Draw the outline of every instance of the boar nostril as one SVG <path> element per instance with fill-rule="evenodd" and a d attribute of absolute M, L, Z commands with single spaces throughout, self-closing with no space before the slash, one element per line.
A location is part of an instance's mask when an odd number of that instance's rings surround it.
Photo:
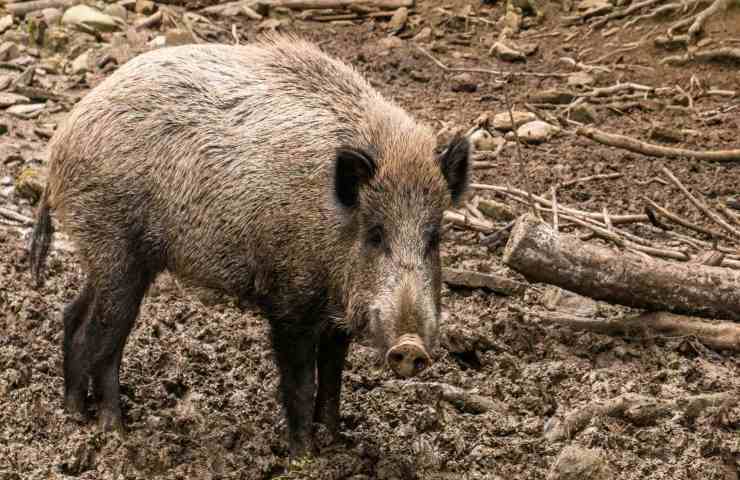
<path fill-rule="evenodd" d="M 417 372 L 423 371 L 423 370 L 427 368 L 427 363 L 426 359 L 420 357 L 414 360 L 414 367 Z"/>
<path fill-rule="evenodd" d="M 394 352 L 389 355 L 389 358 L 392 362 L 397 364 L 402 362 L 404 358 L 404 357 L 403 353 L 399 352 Z"/>

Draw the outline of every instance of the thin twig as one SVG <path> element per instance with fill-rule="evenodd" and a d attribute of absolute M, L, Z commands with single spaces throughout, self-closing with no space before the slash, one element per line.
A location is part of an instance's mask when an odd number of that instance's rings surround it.
<path fill-rule="evenodd" d="M 709 236 L 713 238 L 720 238 L 725 240 L 732 241 L 732 239 L 723 233 L 705 228 L 694 224 L 661 206 L 646 196 L 642 196 L 642 199 L 652 207 L 656 211 L 666 218 L 686 228 Z"/>
<path fill-rule="evenodd" d="M 694 206 L 719 225 L 734 236 L 740 239 L 740 232 L 729 224 L 718 215 L 710 210 L 706 205 L 691 194 L 686 188 L 673 174 L 670 170 L 663 166 L 662 170 L 664 173 Z"/>

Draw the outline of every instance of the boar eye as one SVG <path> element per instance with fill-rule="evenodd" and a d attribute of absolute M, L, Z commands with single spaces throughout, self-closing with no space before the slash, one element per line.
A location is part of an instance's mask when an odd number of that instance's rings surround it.
<path fill-rule="evenodd" d="M 382 226 L 374 226 L 368 230 L 367 235 L 367 242 L 370 246 L 378 248 L 383 244 L 384 238 L 384 232 Z"/>

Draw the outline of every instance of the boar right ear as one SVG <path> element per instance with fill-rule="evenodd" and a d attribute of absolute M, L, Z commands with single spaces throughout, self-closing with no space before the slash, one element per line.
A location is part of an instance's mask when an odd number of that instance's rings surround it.
<path fill-rule="evenodd" d="M 375 173 L 376 169 L 376 164 L 373 158 L 367 153 L 359 150 L 348 148 L 339 148 L 337 152 L 335 166 L 334 188 L 336 197 L 342 206 L 349 208 L 356 206 L 359 195 L 360 187 L 368 183 Z"/>
<path fill-rule="evenodd" d="M 443 174 L 448 184 L 453 203 L 457 204 L 467 189 L 469 181 L 469 172 L 471 149 L 471 144 L 466 136 L 456 135 L 450 142 L 443 152 L 439 155 L 438 160 Z"/>

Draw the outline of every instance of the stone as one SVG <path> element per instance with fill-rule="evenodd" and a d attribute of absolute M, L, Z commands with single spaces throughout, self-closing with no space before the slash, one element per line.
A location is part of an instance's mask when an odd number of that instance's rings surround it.
<path fill-rule="evenodd" d="M 55 25 L 59 24 L 63 16 L 62 10 L 55 8 L 47 8 L 40 11 L 47 25 Z"/>
<path fill-rule="evenodd" d="M 128 12 L 124 6 L 117 3 L 107 5 L 103 12 L 108 15 L 119 18 L 125 21 L 128 15 Z"/>
<path fill-rule="evenodd" d="M 493 220 L 500 221 L 504 221 L 508 222 L 516 218 L 516 214 L 511 208 L 511 207 L 503 203 L 490 199 L 481 198 L 478 202 L 477 208 L 487 217 Z"/>
<path fill-rule="evenodd" d="M 593 76 L 587 73 L 583 72 L 575 72 L 567 77 L 567 81 L 568 85 L 580 87 L 587 86 L 592 84 L 596 81 Z"/>
<path fill-rule="evenodd" d="M 6 15 L 0 18 L 0 33 L 3 33 L 11 27 L 12 27 L 14 22 L 13 17 L 12 15 Z"/>
<path fill-rule="evenodd" d="M 546 288 L 542 301 L 544 306 L 549 310 L 567 314 L 585 317 L 595 317 L 599 312 L 599 304 L 594 300 L 555 286 L 551 286 Z"/>
<path fill-rule="evenodd" d="M 17 44 L 9 41 L 5 41 L 0 44 L 0 61 L 8 61 L 16 59 L 20 56 L 20 50 Z"/>
<path fill-rule="evenodd" d="M 530 102 L 535 103 L 565 105 L 570 104 L 575 97 L 574 94 L 564 90 L 556 89 L 549 89 L 534 93 L 529 96 Z"/>
<path fill-rule="evenodd" d="M 15 181 L 15 191 L 18 196 L 22 198 L 25 198 L 34 203 L 41 197 L 45 186 L 45 178 L 38 169 L 32 168 L 25 168 L 18 176 Z"/>
<path fill-rule="evenodd" d="M 166 36 L 162 35 L 158 35 L 146 44 L 151 48 L 160 48 L 166 46 Z"/>
<path fill-rule="evenodd" d="M 14 105 L 30 103 L 30 99 L 24 96 L 8 92 L 0 92 L 0 108 L 6 108 Z"/>
<path fill-rule="evenodd" d="M 461 92 L 472 93 L 478 90 L 478 84 L 474 81 L 472 75 L 468 73 L 463 73 L 456 75 L 450 79 L 451 83 L 451 90 L 454 92 Z"/>
<path fill-rule="evenodd" d="M 597 117 L 596 112 L 592 106 L 585 104 L 576 105 L 576 106 L 570 110 L 570 119 L 580 123 L 586 124 L 590 124 L 595 122 Z"/>
<path fill-rule="evenodd" d="M 66 10 L 62 18 L 62 24 L 79 28 L 83 30 L 92 30 L 102 32 L 116 31 L 126 24 L 119 18 L 105 14 L 94 8 L 84 5 L 77 5 Z"/>
<path fill-rule="evenodd" d="M 388 21 L 387 30 L 392 34 L 400 32 L 405 26 L 409 16 L 408 8 L 402 7 L 395 11 L 389 22 Z"/>
<path fill-rule="evenodd" d="M 45 107 L 45 104 L 22 104 L 9 107 L 6 111 L 8 113 L 19 118 L 28 119 L 34 118 L 38 116 L 42 112 Z"/>
<path fill-rule="evenodd" d="M 609 480 L 617 478 L 607 463 L 603 455 L 600 450 L 582 448 L 574 445 L 571 445 L 566 447 L 561 451 L 552 467 L 548 473 L 547 480 Z"/>
<path fill-rule="evenodd" d="M 186 30 L 182 29 L 171 29 L 166 32 L 165 37 L 165 46 L 171 46 L 182 45 L 195 43 L 192 33 Z"/>
<path fill-rule="evenodd" d="M 529 143 L 541 143 L 547 141 L 554 135 L 560 131 L 560 128 L 543 121 L 536 120 L 520 126 L 517 130 L 517 134 L 520 140 Z"/>
<path fill-rule="evenodd" d="M 494 115 L 493 122 L 493 127 L 498 130 L 507 131 L 512 129 L 511 119 L 508 111 Z M 528 122 L 536 120 L 536 116 L 532 113 L 529 112 L 513 111 L 512 114 L 514 121 L 514 126 L 518 127 Z"/>
<path fill-rule="evenodd" d="M 421 29 L 421 30 L 417 35 L 412 38 L 416 41 L 425 41 L 431 39 L 432 33 L 432 29 L 429 27 L 425 27 Z"/>
<path fill-rule="evenodd" d="M 380 46 L 386 49 L 390 50 L 402 47 L 404 43 L 402 39 L 394 36 L 389 37 L 385 37 L 379 41 Z"/>
<path fill-rule="evenodd" d="M 479 129 L 472 133 L 469 139 L 476 151 L 489 151 L 496 150 L 502 142 L 506 141 L 500 137 L 495 137 L 492 135 L 485 129 Z"/>
<path fill-rule="evenodd" d="M 157 9 L 156 5 L 153 1 L 149 0 L 137 0 L 135 6 L 135 12 L 146 15 L 150 15 L 154 13 Z"/>
<path fill-rule="evenodd" d="M 71 64 L 71 68 L 70 73 L 74 75 L 86 74 L 89 69 L 90 60 L 89 51 L 86 51 L 74 59 Z"/>

